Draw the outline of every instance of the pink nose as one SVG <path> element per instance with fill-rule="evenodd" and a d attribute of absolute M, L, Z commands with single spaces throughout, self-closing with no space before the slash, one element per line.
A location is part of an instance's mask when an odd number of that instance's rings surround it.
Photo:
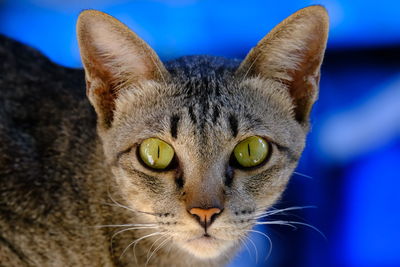
<path fill-rule="evenodd" d="M 191 213 L 205 229 L 210 226 L 213 221 L 217 215 L 221 213 L 221 209 L 217 208 L 201 209 L 203 208 L 191 208 L 189 211 L 190 215 Z"/>

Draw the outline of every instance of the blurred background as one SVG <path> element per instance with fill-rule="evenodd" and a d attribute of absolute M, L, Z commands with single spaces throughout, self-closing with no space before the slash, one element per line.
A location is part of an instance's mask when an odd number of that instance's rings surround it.
<path fill-rule="evenodd" d="M 308 143 L 299 166 L 277 208 L 296 206 L 312 206 L 314 207 L 291 212 L 273 219 L 303 222 L 318 228 L 327 238 L 310 227 L 298 225 L 296 230 L 286 226 L 259 227 L 255 230 L 266 232 L 273 242 L 272 254 L 266 259 L 271 245 L 263 235 L 255 233 L 250 236 L 251 240 L 229 266 L 400 266 L 400 2 L 395 0 L 370 1 L 366 0 L 324 0 L 316 1 L 294 0 L 276 1 L 226 0 L 155 0 L 151 1 L 103 0 L 0 0 L 0 32 L 37 48 L 57 63 L 72 67 L 81 67 L 75 32 L 75 23 L 79 12 L 83 9 L 93 8 L 109 13 L 125 23 L 151 45 L 164 61 L 184 55 L 203 54 L 241 58 L 270 30 L 279 22 L 297 10 L 311 4 L 322 4 L 328 9 L 331 20 L 330 38 L 323 66 L 319 100 L 313 111 L 313 127 L 308 139 Z"/>

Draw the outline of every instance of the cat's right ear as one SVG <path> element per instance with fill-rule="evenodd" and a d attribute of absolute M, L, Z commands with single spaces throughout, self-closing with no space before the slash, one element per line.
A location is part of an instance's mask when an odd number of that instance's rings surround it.
<path fill-rule="evenodd" d="M 328 36 L 329 21 L 327 11 L 321 6 L 311 6 L 300 10 L 290 16 L 277 26 L 268 34 L 251 50 L 238 69 L 237 74 L 243 77 L 260 77 L 266 79 L 271 79 L 279 82 L 286 86 L 293 102 L 295 119 L 302 124 L 307 124 L 309 115 L 312 107 L 318 95 L 318 91 L 320 72 L 320 68 L 323 58 Z"/>
<path fill-rule="evenodd" d="M 94 107 L 98 116 L 98 122 L 99 126 L 106 129 L 110 127 L 113 120 L 113 114 L 115 106 L 115 100 L 121 88 L 129 87 L 136 88 L 140 87 L 141 83 L 151 80 L 160 81 L 168 77 L 168 73 L 164 66 L 154 51 L 141 39 L 124 25 L 116 19 L 104 13 L 93 10 L 87 10 L 82 12 L 79 16 L 77 24 L 77 34 L 82 62 L 85 70 L 87 93 L 88 98 Z"/>

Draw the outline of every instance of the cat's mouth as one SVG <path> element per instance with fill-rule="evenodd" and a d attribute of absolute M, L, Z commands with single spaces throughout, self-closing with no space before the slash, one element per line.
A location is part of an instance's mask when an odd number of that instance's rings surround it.
<path fill-rule="evenodd" d="M 207 259 L 211 258 L 215 258 L 219 256 L 225 252 L 229 248 L 234 244 L 226 240 L 220 239 L 214 236 L 207 233 L 203 233 L 203 234 L 187 240 L 180 246 L 193 255 L 199 258 Z"/>
<path fill-rule="evenodd" d="M 209 233 L 205 233 L 202 235 L 188 240 L 187 242 L 191 242 L 200 241 L 209 242 L 215 240 L 219 240 L 219 239 L 215 237 L 208 234 Z"/>

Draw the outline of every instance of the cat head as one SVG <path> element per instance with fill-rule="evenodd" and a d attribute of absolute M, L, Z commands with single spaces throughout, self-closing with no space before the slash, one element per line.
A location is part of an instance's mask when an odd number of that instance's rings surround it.
<path fill-rule="evenodd" d="M 167 234 L 173 244 L 199 258 L 217 258 L 240 242 L 252 227 L 259 216 L 279 199 L 301 155 L 309 125 L 309 113 L 317 97 L 321 63 L 326 45 L 328 28 L 328 15 L 322 6 L 311 6 L 297 12 L 279 24 L 254 47 L 242 62 L 207 56 L 186 57 L 164 64 L 147 44 L 124 25 L 112 17 L 98 11 L 88 10 L 81 13 L 77 26 L 79 44 L 87 82 L 87 95 L 98 115 L 98 132 L 102 141 L 105 155 L 117 185 L 126 205 L 142 214 L 143 221 L 157 224 L 158 230 Z"/>

